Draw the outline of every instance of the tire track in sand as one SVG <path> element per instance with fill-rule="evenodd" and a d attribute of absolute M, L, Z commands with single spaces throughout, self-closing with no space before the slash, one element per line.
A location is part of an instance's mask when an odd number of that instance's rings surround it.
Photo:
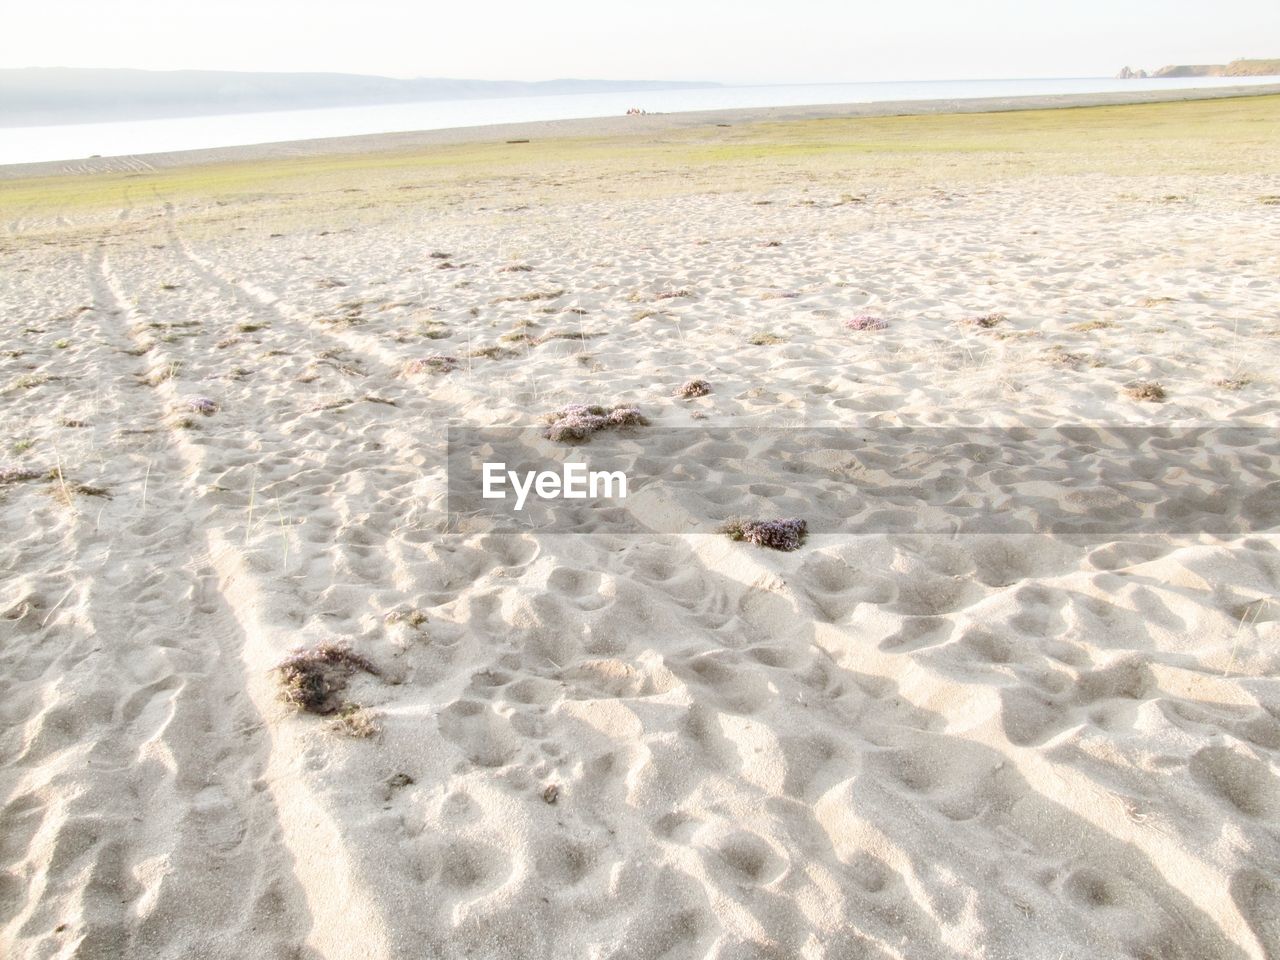
<path fill-rule="evenodd" d="M 79 567 L 78 598 L 47 614 L 45 638 L 70 632 L 94 644 L 73 662 L 56 692 L 23 726 L 23 747 L 6 766 L 5 821 L 20 824 L 5 840 L 5 866 L 23 882 L 19 891 L 6 882 L 5 939 L 11 956 L 46 956 L 51 941 L 62 944 L 66 957 L 189 957 L 191 948 L 208 957 L 295 957 L 308 934 L 307 897 L 282 836 L 297 805 L 273 749 L 276 740 L 261 718 L 271 705 L 267 673 L 244 662 L 255 645 L 221 586 L 238 562 L 208 528 L 212 512 L 195 491 L 201 453 L 174 430 L 151 432 L 145 508 L 121 494 L 92 522 L 77 522 L 70 538 L 71 565 Z M 85 273 L 99 314 L 105 350 L 123 358 L 137 347 L 134 311 L 102 250 L 85 259 Z M 104 391 L 133 394 L 125 404 L 163 418 L 150 391 L 137 385 L 127 361 L 103 378 Z M 109 451 L 110 460 L 129 459 L 131 451 Z M 210 555 L 214 540 L 223 546 L 221 559 Z"/>
<path fill-rule="evenodd" d="M 182 480 L 175 482 L 175 498 L 166 514 L 190 517 L 188 562 L 198 570 L 198 598 L 203 607 L 216 609 L 225 619 L 223 650 L 238 661 L 234 685 L 262 719 L 280 716 L 271 669 L 282 654 L 303 638 L 294 635 L 296 599 L 289 591 L 268 584 L 249 553 L 242 549 L 243 527 L 228 525 L 215 503 L 196 511 L 209 477 L 209 451 L 185 431 L 174 427 L 166 432 L 166 446 L 183 464 Z M 261 724 L 264 752 L 257 787 L 270 802 L 277 834 L 254 849 L 282 848 L 313 917 L 323 917 L 325 922 L 311 924 L 306 941 L 328 958 L 379 956 L 378 931 L 387 927 L 351 877 L 340 832 L 298 769 L 307 752 L 305 723 L 286 720 Z M 132 348 L 137 349 L 150 343 L 138 334 L 143 327 L 125 287 L 104 254 L 98 263 L 102 286 Z M 180 399 L 172 380 L 162 380 L 153 391 L 172 408 Z M 163 418 L 166 405 L 158 404 L 156 414 Z"/>

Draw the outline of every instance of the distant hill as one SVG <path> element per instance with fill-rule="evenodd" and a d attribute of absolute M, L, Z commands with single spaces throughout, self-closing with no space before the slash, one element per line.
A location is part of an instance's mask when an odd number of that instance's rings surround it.
<path fill-rule="evenodd" d="M 628 81 L 564 79 L 535 82 L 427 78 L 407 79 L 333 73 L 250 73 L 194 70 L 152 71 L 125 69 L 29 68 L 0 70 L 0 127 L 139 119 L 399 103 L 422 101 L 703 88 L 713 88 L 720 84 L 701 82 Z"/>
<path fill-rule="evenodd" d="M 1126 67 L 1118 75 L 1120 79 L 1141 78 L 1239 77 L 1280 75 L 1280 60 L 1252 59 L 1240 59 L 1227 64 L 1173 65 L 1163 67 L 1151 73 L 1144 70 L 1136 70 Z"/>
<path fill-rule="evenodd" d="M 1246 60 L 1237 60 L 1228 64 L 1224 76 L 1267 76 L 1280 75 L 1280 59 L 1250 59 Z"/>
<path fill-rule="evenodd" d="M 1157 78 L 1192 77 L 1224 76 L 1227 68 L 1223 65 L 1170 65 L 1158 69 L 1150 75 Z"/>

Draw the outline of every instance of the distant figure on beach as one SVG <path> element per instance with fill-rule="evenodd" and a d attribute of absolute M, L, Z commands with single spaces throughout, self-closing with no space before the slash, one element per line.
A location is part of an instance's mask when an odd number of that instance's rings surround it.
<path fill-rule="evenodd" d="M 626 111 L 626 115 L 631 116 L 647 115 L 647 111 L 639 108 L 634 107 L 630 108 Z"/>

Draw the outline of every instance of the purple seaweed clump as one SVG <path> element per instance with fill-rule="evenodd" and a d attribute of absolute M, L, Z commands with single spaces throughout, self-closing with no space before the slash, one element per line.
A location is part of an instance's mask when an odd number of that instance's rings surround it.
<path fill-rule="evenodd" d="M 46 475 L 45 472 L 22 467 L 0 466 L 0 485 L 4 485 L 38 479 Z"/>
<path fill-rule="evenodd" d="M 805 520 L 796 518 L 765 520 L 755 520 L 743 518 L 731 518 L 719 530 L 735 541 L 743 541 L 785 552 L 794 551 L 802 545 L 807 536 L 807 524 Z"/>
<path fill-rule="evenodd" d="M 458 358 L 437 353 L 426 357 L 412 360 L 406 364 L 405 373 L 412 374 L 425 372 L 440 373 L 447 373 L 451 372 L 459 367 Z"/>
<path fill-rule="evenodd" d="M 207 397 L 200 396 L 187 399 L 187 407 L 193 412 L 199 413 L 205 416 L 210 416 L 216 413 L 219 408 L 217 402 Z"/>
<path fill-rule="evenodd" d="M 613 408 L 608 415 L 608 426 L 618 428 L 648 425 L 648 420 L 640 413 L 639 409 L 631 406 L 620 405 Z"/>
<path fill-rule="evenodd" d="M 649 421 L 636 407 L 625 405 L 619 405 L 609 408 L 598 405 L 570 404 L 544 417 L 549 426 L 542 432 L 545 437 L 554 441 L 571 443 L 584 442 L 593 434 L 602 430 L 648 425 Z"/>
<path fill-rule="evenodd" d="M 279 677 L 282 699 L 296 708 L 309 712 L 323 714 L 331 713 L 343 706 L 340 694 L 345 689 L 348 678 L 358 669 L 376 676 L 380 673 L 372 663 L 343 644 L 327 642 L 314 647 L 297 649 L 276 667 Z"/>
<path fill-rule="evenodd" d="M 881 330 L 887 328 L 887 323 L 882 319 L 873 315 L 865 314 L 861 314 L 844 321 L 844 326 L 851 331 L 858 331 Z"/>
<path fill-rule="evenodd" d="M 609 426 L 608 409 L 597 405 L 571 404 L 546 417 L 549 424 L 543 435 L 549 439 L 559 442 L 580 442 L 585 440 L 592 434 Z"/>
<path fill-rule="evenodd" d="M 674 394 L 677 398 L 684 399 L 690 399 L 708 395 L 711 391 L 711 385 L 705 380 L 698 378 L 688 381 L 678 388 Z"/>

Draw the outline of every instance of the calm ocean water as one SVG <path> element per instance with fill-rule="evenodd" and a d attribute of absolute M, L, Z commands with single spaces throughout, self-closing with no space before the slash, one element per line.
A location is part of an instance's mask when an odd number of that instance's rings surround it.
<path fill-rule="evenodd" d="M 421 102 L 368 107 L 347 107 L 169 119 L 0 129 L 0 164 L 77 159 L 94 155 L 115 156 L 352 135 L 453 128 L 517 122 L 615 116 L 634 106 L 655 113 L 750 107 L 1128 91 L 1275 83 L 1276 77 L 1127 80 L 1100 78 L 856 83 L 814 85 L 740 86 L 705 89 Z"/>

